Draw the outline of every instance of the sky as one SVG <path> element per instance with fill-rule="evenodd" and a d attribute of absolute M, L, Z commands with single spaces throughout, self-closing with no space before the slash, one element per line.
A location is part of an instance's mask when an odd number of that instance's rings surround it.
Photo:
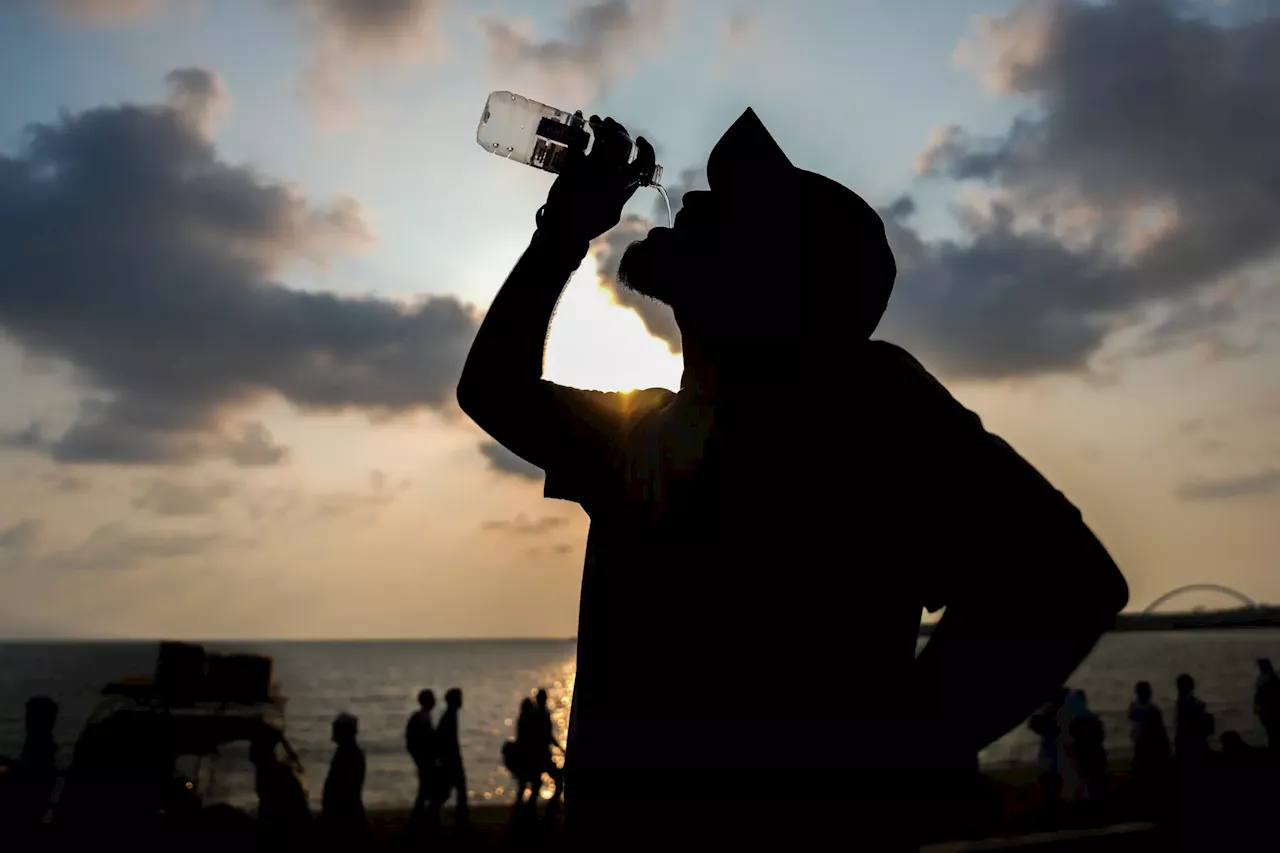
<path fill-rule="evenodd" d="M 1132 610 L 1185 583 L 1223 583 L 1261 602 L 1280 602 L 1280 158 L 1280 4 L 1274 0 L 917 0 L 499 2 L 482 0 L 10 0 L 0 13 L 0 482 L 0 636 L 233 638 L 570 637 L 575 628 L 587 519 L 578 506 L 541 497 L 542 475 L 492 442 L 456 408 L 455 381 L 483 312 L 528 241 L 552 176 L 484 153 L 474 131 L 488 93 L 507 89 L 557 107 L 610 116 L 654 142 L 673 196 L 704 181 L 708 150 L 746 106 L 754 108 L 796 164 L 847 184 L 880 210 L 900 271 L 878 336 L 905 346 L 1079 506 L 1129 579 Z M 547 346 L 546 378 L 588 389 L 679 387 L 681 342 L 669 312 L 616 288 L 618 252 L 663 215 L 654 191 L 640 190 L 617 229 L 599 239 L 563 294 Z M 777 293 L 779 322 L 822 303 Z M 759 216 L 783 216 L 760 185 Z"/>

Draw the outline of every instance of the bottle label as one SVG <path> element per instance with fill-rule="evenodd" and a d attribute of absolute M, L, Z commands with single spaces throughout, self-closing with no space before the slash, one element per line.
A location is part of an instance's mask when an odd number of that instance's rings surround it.
<path fill-rule="evenodd" d="M 562 123 L 550 118 L 544 117 L 539 122 L 536 132 L 537 139 L 531 164 L 548 171 L 557 172 L 561 170 L 570 147 L 574 146 L 584 150 L 589 139 L 588 134 L 580 128 L 580 121 L 575 121 L 571 124 Z"/>

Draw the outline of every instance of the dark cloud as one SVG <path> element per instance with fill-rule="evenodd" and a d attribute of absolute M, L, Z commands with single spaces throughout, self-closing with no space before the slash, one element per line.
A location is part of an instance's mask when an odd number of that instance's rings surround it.
<path fill-rule="evenodd" d="M 174 109 L 182 115 L 196 117 L 201 124 L 207 126 L 216 112 L 227 105 L 229 97 L 220 78 L 212 71 L 197 67 L 188 67 L 173 70 L 167 74 L 165 80 L 170 88 L 170 100 Z"/>
<path fill-rule="evenodd" d="M 41 522 L 35 519 L 24 519 L 6 527 L 0 527 L 0 550 L 25 551 L 35 543 L 39 536 L 42 526 Z"/>
<path fill-rule="evenodd" d="M 1280 17 L 1241 16 L 1231 26 L 1212 23 L 1184 3 L 1156 0 L 1093 3 L 1082 0 L 1023 1 L 1007 16 L 990 20 L 969 57 L 989 56 L 987 80 L 1001 92 L 1030 100 L 1036 107 L 995 138 L 977 138 L 955 127 L 939 133 L 918 162 L 922 173 L 986 184 L 990 198 L 961 209 L 962 241 L 924 242 L 907 221 L 913 206 L 902 202 L 884 213 L 901 272 L 883 329 L 952 376 L 991 377 L 1085 369 L 1114 331 L 1163 308 L 1171 314 L 1134 351 L 1146 355 L 1197 340 L 1228 354 L 1249 348 L 1222 335 L 1233 309 L 1214 298 L 1213 287 L 1280 249 L 1280 63 Z"/>
<path fill-rule="evenodd" d="M 171 79 L 175 96 L 169 105 L 107 107 L 65 116 L 57 123 L 33 125 L 16 156 L 0 156 L 0 327 L 31 354 L 70 363 L 87 392 L 75 422 L 58 435 L 39 422 L 0 434 L 2 446 L 39 450 L 58 460 L 79 462 L 174 463 L 221 456 L 241 465 L 274 464 L 285 456 L 260 423 L 235 423 L 235 414 L 258 399 L 277 394 L 302 409 L 334 411 L 355 408 L 381 415 L 449 405 L 478 317 L 453 297 L 430 297 L 414 304 L 289 289 L 275 278 L 289 263 L 324 260 L 330 252 L 362 247 L 372 241 L 357 204 L 347 198 L 325 208 L 312 205 L 290 187 L 220 159 L 204 128 L 209 79 L 190 69 Z"/>
<path fill-rule="evenodd" d="M 543 470 L 529 463 L 509 451 L 496 441 L 489 440 L 481 443 L 479 447 L 481 453 L 495 471 L 532 481 L 541 481 L 546 474 Z"/>
<path fill-rule="evenodd" d="M 239 436 L 229 441 L 226 448 L 228 457 L 234 465 L 245 468 L 274 466 L 281 463 L 288 456 L 288 448 L 275 443 L 271 433 L 261 422 L 253 422 L 243 425 Z"/>
<path fill-rule="evenodd" d="M 40 452 L 57 462 L 89 464 L 98 463 L 143 465 L 186 464 L 202 459 L 224 459 L 239 467 L 266 467 L 282 463 L 288 457 L 288 449 L 274 443 L 270 431 L 259 422 L 248 422 L 235 427 L 210 425 L 202 419 L 211 413 L 186 411 L 181 404 L 174 406 L 155 400 L 126 398 L 108 401 L 91 399 L 81 402 L 77 421 L 59 435 L 51 435 L 44 423 L 36 421 L 21 429 L 0 433 L 0 448 Z"/>
<path fill-rule="evenodd" d="M 660 196 L 655 201 L 649 218 L 631 214 L 625 215 L 619 225 L 594 241 L 591 247 L 596 262 L 599 285 L 606 290 L 615 304 L 633 311 L 642 321 L 649 334 L 665 342 L 672 353 L 681 353 L 681 336 L 674 314 L 668 306 L 617 284 L 617 272 L 622 255 L 628 246 L 645 236 L 654 223 L 666 223 L 668 209 Z M 683 170 L 666 189 L 671 206 L 671 217 L 680 211 L 685 191 L 705 189 L 707 185 L 705 165 Z"/>
<path fill-rule="evenodd" d="M 218 480 L 199 484 L 171 478 L 157 478 L 145 482 L 133 502 L 134 508 L 162 516 L 171 517 L 205 515 L 214 512 L 224 502 L 237 494 L 239 486 L 230 480 Z"/>
<path fill-rule="evenodd" d="M 568 518 L 556 516 L 543 516 L 533 520 L 523 514 L 519 514 L 514 520 L 496 520 L 488 521 L 483 524 L 483 529 L 491 531 L 498 531 L 524 535 L 537 535 L 549 532 L 567 524 Z"/>
<path fill-rule="evenodd" d="M 488 17 L 483 23 L 491 60 L 499 67 L 512 73 L 533 71 L 543 77 L 559 96 L 587 100 L 595 97 L 625 71 L 637 56 L 656 47 L 669 21 L 672 4 L 669 0 L 599 0 L 573 6 L 565 18 L 562 38 L 537 39 L 524 24 Z"/>
<path fill-rule="evenodd" d="M 1178 487 L 1177 494 L 1181 499 L 1198 501 L 1280 495 L 1280 470 L 1273 468 L 1265 468 L 1253 473 L 1233 477 L 1193 479 Z"/>
<path fill-rule="evenodd" d="M 0 449 L 27 451 L 43 451 L 46 447 L 42 423 L 33 422 L 24 427 L 0 431 Z"/>

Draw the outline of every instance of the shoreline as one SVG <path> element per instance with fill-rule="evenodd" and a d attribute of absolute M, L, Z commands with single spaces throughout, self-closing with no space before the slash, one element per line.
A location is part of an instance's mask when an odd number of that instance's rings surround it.
<path fill-rule="evenodd" d="M 1016 763 L 980 769 L 980 777 L 985 781 L 999 830 L 991 837 L 1009 840 L 1044 834 L 1038 825 L 1041 803 L 1038 768 L 1034 764 Z M 470 805 L 469 835 L 497 842 L 507 837 L 517 813 L 513 796 L 499 801 L 490 800 Z M 411 807 L 392 807 L 369 808 L 367 816 L 376 841 L 389 841 L 399 837 L 407 827 Z M 563 808 L 553 801 L 539 799 L 537 813 L 544 832 L 548 829 L 558 832 L 563 826 Z M 1109 788 L 1114 792 L 1123 788 L 1131 776 L 1131 760 L 1129 756 L 1116 756 L 1108 765 Z M 446 835 L 453 835 L 453 806 L 447 806 L 442 810 L 441 825 Z M 946 849 L 959 849 L 952 846 L 979 842 L 946 842 Z M 1056 836 L 1068 830 L 1048 833 Z"/>

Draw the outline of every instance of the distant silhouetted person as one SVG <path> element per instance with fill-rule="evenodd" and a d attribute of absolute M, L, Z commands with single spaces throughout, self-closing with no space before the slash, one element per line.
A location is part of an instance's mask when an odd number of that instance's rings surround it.
<path fill-rule="evenodd" d="M 358 718 L 343 712 L 334 721 L 332 727 L 332 739 L 336 747 L 324 785 L 321 817 L 321 841 L 335 849 L 348 849 L 365 845 L 368 840 L 368 826 L 362 800 L 362 794 L 366 773 L 366 761 L 364 753 L 357 743 Z"/>
<path fill-rule="evenodd" d="M 281 742 L 277 734 L 265 731 L 252 741 L 250 747 L 250 759 L 255 769 L 255 789 L 259 802 L 257 819 L 260 850 L 300 850 L 309 845 L 310 811 L 305 791 L 293 767 L 278 756 L 276 751 Z"/>
<path fill-rule="evenodd" d="M 1164 788 L 1164 775 L 1167 771 L 1170 755 L 1170 741 L 1161 711 L 1152 698 L 1152 688 L 1149 682 L 1141 681 L 1135 685 L 1135 698 L 1130 704 L 1128 713 L 1131 737 L 1134 748 L 1132 771 L 1133 789 L 1140 808 L 1148 812 L 1157 805 L 1160 791 Z"/>
<path fill-rule="evenodd" d="M 1100 719 L 1088 708 L 1086 693 L 1080 689 L 1070 692 L 1065 702 L 1067 741 L 1069 745 L 1068 762 L 1070 773 L 1064 775 L 1064 793 L 1069 801 L 1077 802 L 1079 818 L 1088 824 L 1096 821 L 1101 803 L 1107 795 L 1107 761 L 1104 743 L 1105 733 Z"/>
<path fill-rule="evenodd" d="M 1188 673 L 1177 676 L 1176 685 L 1178 695 L 1176 708 L 1177 714 L 1175 740 L 1175 751 L 1180 763 L 1191 769 L 1204 763 L 1210 751 L 1208 740 L 1214 731 L 1214 721 L 1205 704 L 1194 693 L 1195 681 Z"/>
<path fill-rule="evenodd" d="M 434 790 L 438 756 L 435 733 L 431 716 L 431 712 L 437 703 L 433 690 L 423 689 L 418 694 L 419 710 L 411 715 L 406 726 L 406 747 L 415 764 L 418 777 L 418 787 L 414 802 L 413 810 L 415 814 L 420 812 L 426 808 Z"/>
<path fill-rule="evenodd" d="M 579 503 L 591 519 L 580 601 L 575 692 L 566 755 L 566 820 L 574 842 L 595 850 L 608 847 L 625 824 L 629 843 L 642 847 L 671 824 L 689 828 L 688 845 L 766 845 L 774 834 L 796 847 L 829 841 L 822 823 L 794 820 L 800 802 L 824 798 L 886 827 L 911 828 L 913 811 L 970 783 L 973 755 L 1025 719 L 1062 684 L 1128 600 L 1125 581 L 1076 508 L 900 347 L 869 339 L 888 303 L 897 270 L 880 214 L 846 186 L 793 165 L 752 110 L 745 111 L 714 147 L 707 161 L 708 190 L 686 191 L 673 228 L 655 227 L 623 253 L 615 271 L 623 289 L 672 306 L 686 366 L 680 388 L 611 393 L 570 388 L 541 379 L 547 331 L 561 292 L 595 240 L 615 226 L 655 153 L 641 138 L 634 163 L 624 127 L 592 117 L 595 139 L 589 156 L 574 147 L 536 218 L 537 232 L 485 315 L 456 392 L 460 407 L 503 446 L 546 472 L 544 495 Z M 760 750 L 760 716 L 741 712 L 742 687 L 781 672 L 795 689 L 769 725 L 785 735 Z M 633 820 L 636 781 L 662 779 L 665 821 Z M 653 705 L 636 699 L 636 685 L 660 685 L 679 724 L 655 726 Z M 923 653 L 915 655 L 922 606 L 946 610 Z M 848 702 L 848 672 L 875 689 L 876 701 Z M 766 779 L 771 809 L 742 793 L 757 790 Z"/>
<path fill-rule="evenodd" d="M 37 696 L 29 699 L 25 707 L 25 738 L 15 772 L 15 815 L 20 831 L 31 832 L 40 826 L 49 807 L 50 797 L 58 775 L 56 764 L 57 747 L 53 733 L 58 714 L 58 704 L 49 697 Z"/>
<path fill-rule="evenodd" d="M 531 697 L 522 699 L 516 725 L 516 739 L 504 747 L 504 759 L 508 768 L 516 779 L 517 787 L 516 804 L 524 802 L 525 792 L 533 787 L 533 799 L 536 799 L 540 774 L 535 770 L 537 749 L 536 745 L 538 725 L 536 707 Z"/>
<path fill-rule="evenodd" d="M 1063 686 L 1053 700 L 1044 704 L 1029 720 L 1028 727 L 1039 736 L 1040 744 L 1037 761 L 1038 779 L 1043 800 L 1044 820 L 1051 826 L 1057 823 L 1063 785 L 1060 767 L 1061 750 L 1058 717 L 1070 691 Z"/>
<path fill-rule="evenodd" d="M 1274 751 L 1280 751 L 1280 677 L 1274 670 L 1271 660 L 1267 658 L 1262 658 L 1257 661 L 1259 673 L 1255 688 L 1254 709 L 1267 735 L 1269 748 Z"/>
<path fill-rule="evenodd" d="M 563 776 L 559 767 L 555 763 L 551 750 L 555 748 L 560 748 L 560 744 L 555 735 L 553 722 L 548 705 L 548 695 L 545 689 L 539 689 L 536 694 L 535 739 L 536 751 L 532 754 L 535 761 L 536 779 L 535 796 L 540 788 L 541 777 L 544 773 L 551 777 L 557 798 L 563 798 Z"/>
<path fill-rule="evenodd" d="M 451 793 L 456 793 L 455 824 L 465 824 L 468 818 L 468 793 L 459 739 L 458 714 L 463 704 L 463 694 L 459 688 L 450 688 L 445 695 L 446 709 L 440 718 L 436 732 L 439 758 L 437 793 L 432 802 L 432 810 L 438 810 L 448 799 Z"/>

